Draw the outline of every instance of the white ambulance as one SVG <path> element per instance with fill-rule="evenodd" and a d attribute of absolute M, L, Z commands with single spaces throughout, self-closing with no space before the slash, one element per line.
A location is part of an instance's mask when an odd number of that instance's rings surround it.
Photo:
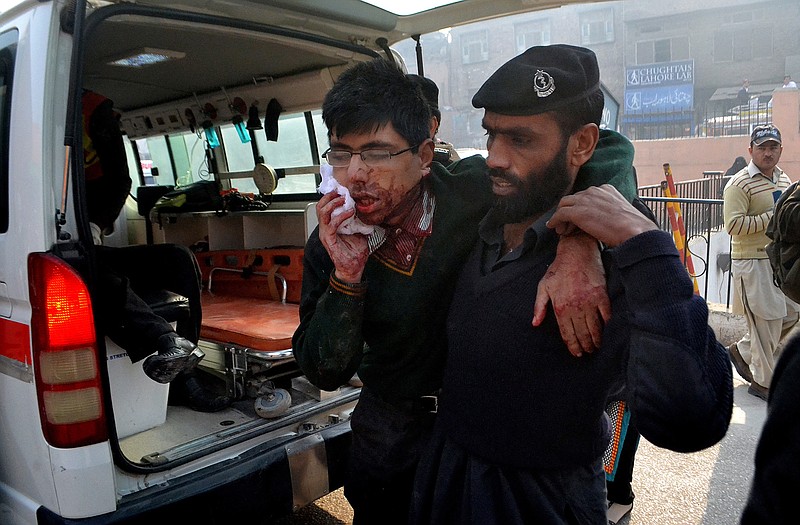
<path fill-rule="evenodd" d="M 514 0 L 444 2 L 436 10 L 401 16 L 358 0 L 164 0 L 108 1 L 23 0 L 0 13 L 0 524 L 135 523 L 172 517 L 190 523 L 232 523 L 257 516 L 263 520 L 290 512 L 342 486 L 350 438 L 349 416 L 360 392 L 356 383 L 323 393 L 306 382 L 292 360 L 290 338 L 297 321 L 303 245 L 316 224 L 314 211 L 321 153 L 328 145 L 319 110 L 324 96 L 339 74 L 351 64 L 378 56 L 398 58 L 387 46 L 411 36 L 490 15 L 550 7 L 555 3 Z M 86 200 L 81 101 L 85 89 L 110 98 L 118 114 L 134 188 L 105 245 L 116 246 L 174 243 L 192 248 L 203 277 L 202 371 L 234 402 L 226 409 L 208 414 L 168 403 L 169 387 L 150 380 L 100 329 L 92 293 L 97 283 Z M 211 180 L 229 192 L 224 209 L 153 210 L 153 203 L 164 191 Z M 279 391 L 290 404 L 275 412 L 263 393 Z M 146 269 L 156 276 L 163 270 L 158 260 Z"/>

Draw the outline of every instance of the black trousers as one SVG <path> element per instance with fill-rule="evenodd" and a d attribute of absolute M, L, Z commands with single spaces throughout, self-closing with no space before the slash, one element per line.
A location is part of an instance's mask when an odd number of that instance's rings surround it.
<path fill-rule="evenodd" d="M 407 525 L 416 470 L 422 452 L 429 442 L 435 417 L 432 413 L 410 410 L 402 410 L 384 401 L 364 387 L 351 419 L 353 440 L 352 455 L 344 490 L 346 496 L 354 510 L 354 525 L 391 524 Z"/>
<path fill-rule="evenodd" d="M 194 343 L 198 342 L 202 318 L 200 301 L 201 279 L 199 267 L 193 254 L 186 247 L 171 244 L 133 246 L 120 248 L 97 246 L 96 251 L 98 266 L 98 283 L 95 300 L 96 304 L 95 313 L 101 328 L 116 344 L 126 350 L 134 363 L 155 352 L 154 342 L 162 335 L 173 331 L 172 326 L 162 317 L 156 314 L 143 298 L 154 295 L 158 290 L 164 290 L 186 297 L 189 303 L 190 316 L 178 320 L 175 332 Z"/>

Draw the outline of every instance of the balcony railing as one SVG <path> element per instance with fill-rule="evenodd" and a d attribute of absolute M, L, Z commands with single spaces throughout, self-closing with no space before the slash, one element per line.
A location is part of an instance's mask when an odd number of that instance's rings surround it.
<path fill-rule="evenodd" d="M 754 104 L 725 109 L 718 107 L 707 107 L 705 111 L 675 111 L 653 112 L 641 114 L 625 114 L 622 118 L 621 132 L 632 140 L 645 140 L 698 137 L 737 136 L 749 135 L 755 126 L 772 123 L 772 109 L 771 104 L 754 100 Z"/>

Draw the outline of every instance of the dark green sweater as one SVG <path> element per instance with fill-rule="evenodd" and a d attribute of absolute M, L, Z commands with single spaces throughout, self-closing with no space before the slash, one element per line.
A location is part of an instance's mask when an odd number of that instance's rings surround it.
<path fill-rule="evenodd" d="M 491 204 L 492 198 L 483 157 L 475 156 L 457 162 L 445 168 L 434 162 L 428 182 L 436 200 L 432 232 L 425 241 L 412 272 L 408 275 L 387 267 L 374 256 L 369 258 L 361 285 L 349 286 L 329 281 L 334 266 L 314 230 L 305 247 L 303 283 L 300 311 L 301 322 L 293 338 L 294 355 L 303 372 L 311 382 L 323 389 L 332 390 L 345 383 L 358 371 L 361 381 L 386 401 L 414 398 L 431 393 L 440 387 L 446 351 L 445 320 L 458 273 L 477 239 L 478 224 Z M 633 147 L 629 141 L 617 133 L 603 131 L 595 156 L 581 169 L 574 190 L 609 182 L 631 200 L 636 190 L 632 174 Z"/>

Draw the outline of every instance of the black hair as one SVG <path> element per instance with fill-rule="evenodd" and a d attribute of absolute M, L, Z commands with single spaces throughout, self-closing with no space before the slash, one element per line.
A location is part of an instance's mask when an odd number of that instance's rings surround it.
<path fill-rule="evenodd" d="M 428 104 L 432 116 L 436 118 L 439 123 L 441 120 L 441 114 L 438 107 L 439 89 L 435 82 L 429 78 L 414 74 L 407 74 L 408 77 L 417 84 Z"/>
<path fill-rule="evenodd" d="M 342 73 L 326 96 L 322 106 L 322 117 L 328 129 L 329 140 L 334 132 L 340 137 L 353 133 L 370 133 L 390 123 L 397 132 L 412 146 L 420 144 L 430 137 L 429 127 L 431 114 L 428 104 L 416 83 L 411 80 L 395 65 L 382 58 L 377 58 L 370 61 L 359 63 Z"/>
<path fill-rule="evenodd" d="M 728 177 L 733 175 L 737 173 L 746 167 L 747 167 L 748 163 L 743 156 L 737 156 L 734 160 L 732 164 L 726 171 L 723 176 Z"/>
<path fill-rule="evenodd" d="M 604 95 L 599 88 L 590 93 L 584 98 L 557 110 L 552 112 L 555 119 L 561 129 L 562 135 L 565 139 L 583 126 L 587 124 L 593 123 L 599 126 L 602 118 L 602 114 L 604 106 Z"/>

